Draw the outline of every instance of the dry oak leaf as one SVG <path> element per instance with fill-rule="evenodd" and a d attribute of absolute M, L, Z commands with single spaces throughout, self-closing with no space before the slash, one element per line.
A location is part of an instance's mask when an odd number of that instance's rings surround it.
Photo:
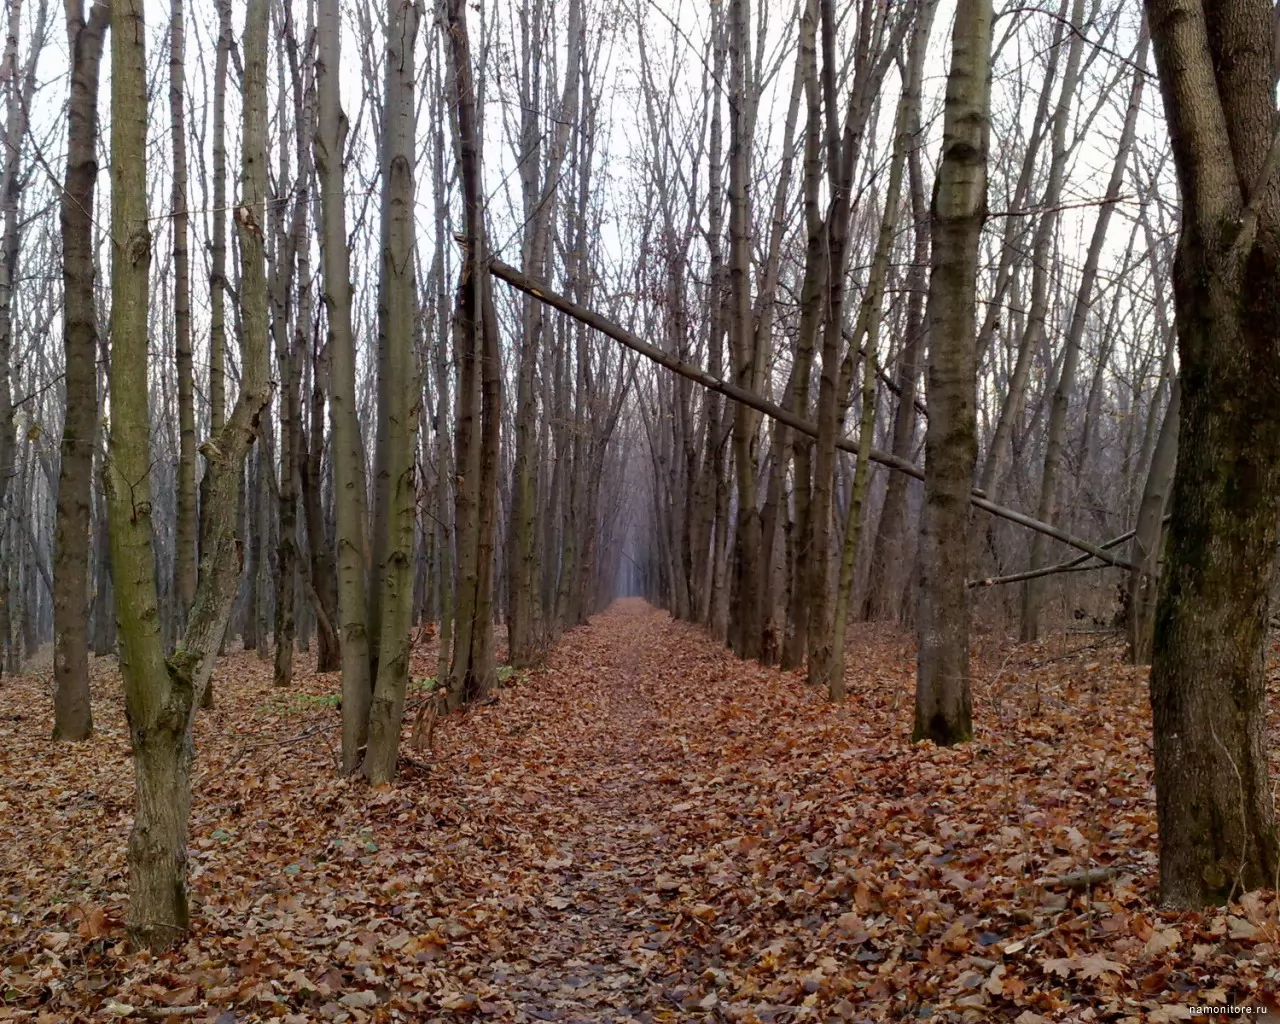
<path fill-rule="evenodd" d="M 1064 978 L 1068 977 L 1071 972 L 1080 968 L 1080 961 L 1075 958 L 1055 958 L 1042 961 L 1040 966 L 1046 974 L 1055 974 Z"/>
<path fill-rule="evenodd" d="M 1181 934 L 1177 928 L 1164 928 L 1152 932 L 1141 952 L 1146 956 L 1157 956 L 1177 947 L 1181 941 Z"/>
<path fill-rule="evenodd" d="M 1256 940 L 1259 936 L 1259 928 L 1247 920 L 1234 916 L 1226 918 L 1230 938 L 1238 940 Z"/>
<path fill-rule="evenodd" d="M 1080 970 L 1081 976 L 1087 979 L 1096 978 L 1108 973 L 1123 975 L 1127 969 L 1124 964 L 1112 961 L 1101 955 L 1083 957 L 1080 961 Z"/>

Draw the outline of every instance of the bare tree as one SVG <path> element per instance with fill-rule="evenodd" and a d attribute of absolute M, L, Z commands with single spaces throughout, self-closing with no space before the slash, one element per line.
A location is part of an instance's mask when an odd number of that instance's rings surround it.
<path fill-rule="evenodd" d="M 913 739 L 929 739 L 946 746 L 972 737 L 969 683 L 969 609 L 966 589 L 967 545 L 955 541 L 967 534 L 970 492 L 976 453 L 975 420 L 975 320 L 979 238 L 986 215 L 987 161 L 990 117 L 990 64 L 992 13 L 990 0 L 959 0 L 952 36 L 952 53 L 944 115 L 943 146 L 931 211 L 933 242 L 927 313 L 930 343 L 927 392 L 930 414 L 926 436 L 925 503 L 922 528 L 918 668 Z"/>
<path fill-rule="evenodd" d="M 95 186 L 98 169 L 97 154 L 99 72 L 111 10 L 105 0 L 95 1 L 86 20 L 82 1 L 74 0 L 67 5 L 68 44 L 72 57 L 71 90 L 68 111 L 68 157 L 61 207 L 63 254 L 63 307 L 66 407 L 61 445 L 58 496 L 54 614 L 55 738 L 74 740 L 87 739 L 93 727 L 89 698 L 88 629 L 89 555 L 94 452 L 98 420 L 97 381 L 98 332 L 94 290 L 93 219 Z"/>

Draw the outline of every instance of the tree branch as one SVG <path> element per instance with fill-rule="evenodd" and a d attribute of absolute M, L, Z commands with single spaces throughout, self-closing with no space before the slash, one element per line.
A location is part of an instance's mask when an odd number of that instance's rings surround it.
<path fill-rule="evenodd" d="M 603 316 L 554 292 L 502 261 L 492 257 L 487 264 L 490 274 L 602 333 L 654 362 L 703 387 L 756 410 L 804 435 L 816 438 L 819 432 L 816 425 L 751 391 L 737 387 L 650 344 Z M 1108 564 L 1133 570 L 1132 563 L 1095 544 L 1076 537 L 1061 529 L 990 501 L 979 491 L 974 491 L 969 498 L 973 505 L 999 517 L 1060 541 Z M 924 478 L 923 472 L 909 461 L 873 448 L 869 454 L 870 460 L 920 480 Z M 857 455 L 859 450 L 857 444 L 848 439 L 838 439 L 838 449 Z"/>

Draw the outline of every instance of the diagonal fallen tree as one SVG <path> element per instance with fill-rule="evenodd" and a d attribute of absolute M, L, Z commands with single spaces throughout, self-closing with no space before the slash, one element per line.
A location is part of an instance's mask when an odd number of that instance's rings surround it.
<path fill-rule="evenodd" d="M 680 359 L 647 342 L 605 317 L 551 290 L 510 265 L 494 258 L 487 262 L 492 275 L 609 337 L 652 361 L 706 389 L 753 408 L 800 433 L 812 437 L 817 437 L 818 426 L 754 392 L 741 388 Z M 1106 565 L 1131 570 L 1135 567 L 1129 560 L 1109 549 L 1125 538 L 1094 544 L 1057 527 L 991 501 L 980 491 L 974 490 L 969 497 L 972 505 L 1000 518 L 1049 537 L 1085 553 Z M 873 447 L 869 454 L 870 460 L 919 480 L 924 478 L 924 472 L 908 461 Z M 854 441 L 841 438 L 837 443 L 838 449 L 857 455 L 860 449 Z"/>

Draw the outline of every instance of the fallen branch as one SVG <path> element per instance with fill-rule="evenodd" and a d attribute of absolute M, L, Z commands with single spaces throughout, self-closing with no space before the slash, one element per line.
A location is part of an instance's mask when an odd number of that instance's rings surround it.
<path fill-rule="evenodd" d="M 517 289 L 595 329 L 641 355 L 702 387 L 758 411 L 804 435 L 816 438 L 819 432 L 816 424 L 747 389 L 740 388 L 652 345 L 601 315 L 545 287 L 515 268 L 492 258 L 488 264 L 491 274 Z M 1056 527 L 990 501 L 978 490 L 971 493 L 970 500 L 973 505 L 999 517 L 1060 541 L 1108 564 L 1127 569 L 1135 568 L 1128 560 Z M 924 473 L 909 461 L 873 448 L 869 454 L 870 460 L 919 480 L 924 480 Z M 860 452 L 856 443 L 842 438 L 837 440 L 837 448 L 856 455 Z"/>
<path fill-rule="evenodd" d="M 970 588 L 987 587 L 1018 582 L 1055 574 L 1074 571 L 1085 571 L 1113 567 L 1115 563 L 1083 564 L 1095 557 L 1092 553 L 1086 553 L 1065 562 L 1009 575 L 998 577 L 970 580 L 965 585 Z M 1118 546 L 1133 537 L 1137 531 L 1131 530 L 1100 545 L 1101 549 L 1108 550 Z"/>
<path fill-rule="evenodd" d="M 1077 872 L 1065 874 L 1049 880 L 1050 885 L 1074 890 L 1087 889 L 1110 881 L 1118 876 L 1125 870 L 1132 870 L 1131 866 L 1112 866 L 1087 869 Z"/>

